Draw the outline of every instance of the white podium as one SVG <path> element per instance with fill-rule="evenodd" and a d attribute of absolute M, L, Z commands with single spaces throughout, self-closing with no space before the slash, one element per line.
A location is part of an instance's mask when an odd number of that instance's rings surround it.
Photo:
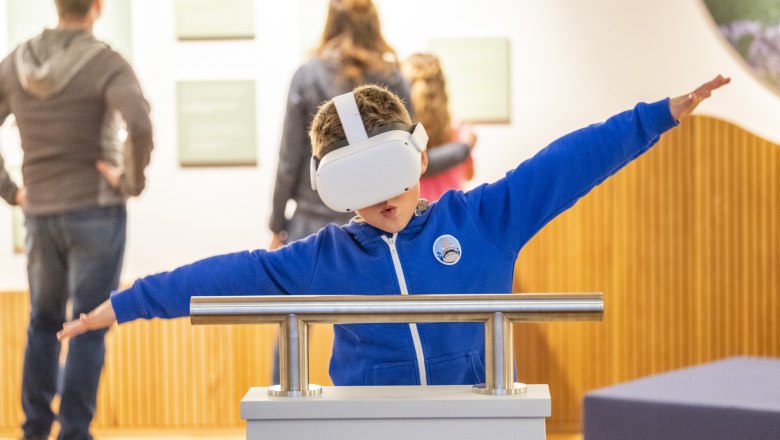
<path fill-rule="evenodd" d="M 192 324 L 232 324 L 279 323 L 280 384 L 267 388 L 252 388 L 241 401 L 241 417 L 247 421 L 247 439 L 351 439 L 399 440 L 434 439 L 457 440 L 462 439 L 497 440 L 510 439 L 545 440 L 545 418 L 552 414 L 548 385 L 526 385 L 515 382 L 512 322 L 578 321 L 601 320 L 603 316 L 603 294 L 551 294 L 366 295 L 193 297 L 190 306 Z M 308 323 L 350 324 L 355 323 L 412 323 L 449 322 L 483 322 L 485 330 L 485 383 L 473 386 L 321 387 L 309 383 L 308 358 Z"/>
<path fill-rule="evenodd" d="M 247 439 L 286 439 L 391 440 L 442 439 L 448 440 L 479 439 L 501 440 L 506 439 L 545 440 L 545 418 L 552 414 L 548 385 L 528 385 L 526 393 L 501 396 L 475 394 L 470 386 L 454 386 L 340 387 L 323 387 L 321 395 L 301 398 L 269 397 L 268 388 L 251 388 L 241 401 L 241 417 L 247 421 Z"/>

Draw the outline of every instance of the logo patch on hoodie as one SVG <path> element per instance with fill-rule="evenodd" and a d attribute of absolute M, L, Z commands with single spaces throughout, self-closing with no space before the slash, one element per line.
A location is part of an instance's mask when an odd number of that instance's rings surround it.
<path fill-rule="evenodd" d="M 453 236 L 445 234 L 439 237 L 434 241 L 433 250 L 434 257 L 441 263 L 447 265 L 454 265 L 460 260 L 462 253 L 462 249 L 458 240 Z"/>

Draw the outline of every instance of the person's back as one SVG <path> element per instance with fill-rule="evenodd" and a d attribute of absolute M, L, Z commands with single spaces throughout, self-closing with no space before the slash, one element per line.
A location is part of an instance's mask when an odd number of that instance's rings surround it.
<path fill-rule="evenodd" d="M 152 143 L 148 104 L 136 98 L 140 93 L 131 68 L 121 56 L 83 29 L 47 29 L 43 33 L 20 46 L 0 64 L 0 95 L 4 104 L 0 119 L 13 112 L 19 129 L 24 153 L 23 172 L 27 198 L 24 208 L 26 214 L 38 215 L 56 213 L 90 207 L 122 204 L 127 196 L 139 194 L 144 186 L 143 168 L 148 160 Z M 117 165 L 123 162 L 128 173 L 120 188 L 112 188 L 94 165 L 100 159 Z M 120 111 L 125 121 L 133 126 L 127 129 L 133 136 L 132 161 L 123 161 L 121 144 L 118 138 L 119 120 L 113 111 Z"/>
<path fill-rule="evenodd" d="M 104 331 L 71 340 L 62 374 L 59 365 L 60 346 L 55 334 L 66 319 L 67 303 L 71 301 L 74 316 L 92 309 L 108 297 L 108 293 L 118 285 L 126 238 L 126 199 L 141 193 L 145 185 L 144 172 L 153 146 L 149 108 L 133 70 L 122 57 L 92 35 L 92 26 L 102 11 L 102 0 L 55 0 L 59 19 L 57 29 L 48 29 L 18 47 L 0 63 L 0 123 L 13 113 L 18 126 L 23 150 L 22 172 L 24 187 L 19 189 L 4 170 L 0 170 L 0 194 L 9 204 L 20 204 L 25 214 L 27 261 L 31 308 L 22 384 L 22 405 L 26 418 L 22 427 L 26 439 L 48 438 L 55 416 L 50 405 L 54 396 L 60 394 L 59 415 L 59 439 L 90 438 L 89 427 L 95 411 L 97 389 L 105 352 Z M 126 125 L 126 139 L 120 139 L 122 124 Z"/>

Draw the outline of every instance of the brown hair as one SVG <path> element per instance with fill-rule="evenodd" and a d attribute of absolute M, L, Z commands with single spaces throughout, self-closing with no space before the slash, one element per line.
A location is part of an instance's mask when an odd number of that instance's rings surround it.
<path fill-rule="evenodd" d="M 353 92 L 364 125 L 367 130 L 372 130 L 393 123 L 400 123 L 411 124 L 411 118 L 402 100 L 386 88 L 374 85 L 367 85 L 356 88 Z M 328 100 L 320 106 L 312 122 L 309 134 L 312 146 L 313 155 L 318 157 L 324 147 L 347 138 L 332 100 Z"/>
<path fill-rule="evenodd" d="M 315 50 L 316 55 L 323 60 L 330 61 L 339 64 L 343 78 L 352 87 L 363 83 L 363 73 L 367 71 L 386 72 L 398 66 L 397 56 L 393 48 L 389 46 L 382 35 L 379 17 L 375 7 L 371 0 L 330 0 L 326 23 L 319 45 Z"/>
<path fill-rule="evenodd" d="M 411 86 L 411 102 L 416 116 L 425 128 L 429 136 L 429 146 L 433 148 L 443 145 L 451 140 L 453 131 L 451 114 L 449 110 L 448 97 L 446 90 L 446 82 L 438 58 L 432 54 L 422 53 L 415 53 L 406 60 L 403 66 L 403 71 Z"/>
<path fill-rule="evenodd" d="M 55 0 L 55 2 L 59 17 L 83 17 L 87 15 L 95 0 Z"/>

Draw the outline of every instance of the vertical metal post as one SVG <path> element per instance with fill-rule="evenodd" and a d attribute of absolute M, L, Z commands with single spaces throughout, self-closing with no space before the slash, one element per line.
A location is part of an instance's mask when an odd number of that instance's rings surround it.
<path fill-rule="evenodd" d="M 502 313 L 498 312 L 485 322 L 485 353 L 486 371 L 485 384 L 475 385 L 473 389 L 474 393 L 495 395 L 518 394 L 526 392 L 527 388 L 525 384 L 514 382 L 514 367 L 512 321 Z"/>
<path fill-rule="evenodd" d="M 309 384 L 308 356 L 308 324 L 295 314 L 290 314 L 280 323 L 279 340 L 280 384 L 269 388 L 268 392 L 270 396 L 296 397 L 320 395 L 322 391 L 321 386 Z"/>

